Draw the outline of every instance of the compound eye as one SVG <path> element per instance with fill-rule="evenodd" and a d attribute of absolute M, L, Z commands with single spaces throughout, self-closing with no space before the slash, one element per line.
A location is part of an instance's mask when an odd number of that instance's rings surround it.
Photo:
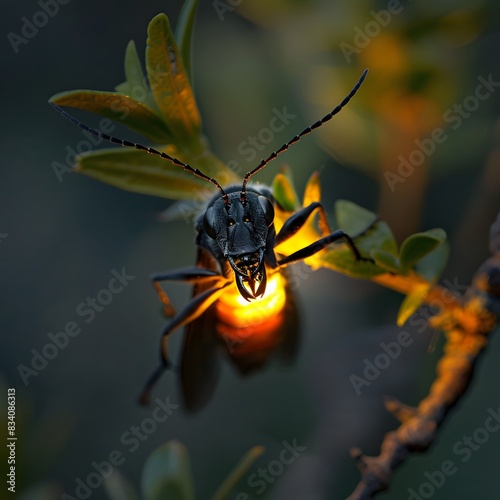
<path fill-rule="evenodd" d="M 215 208 L 211 207 L 206 211 L 204 218 L 204 227 L 206 232 L 210 238 L 215 239 L 216 239 L 215 220 L 214 213 L 214 209 Z"/>
<path fill-rule="evenodd" d="M 260 196 L 259 195 L 258 200 L 262 209 L 264 213 L 266 222 L 268 227 L 273 223 L 274 219 L 274 208 L 272 203 L 269 199 L 264 196 Z"/>

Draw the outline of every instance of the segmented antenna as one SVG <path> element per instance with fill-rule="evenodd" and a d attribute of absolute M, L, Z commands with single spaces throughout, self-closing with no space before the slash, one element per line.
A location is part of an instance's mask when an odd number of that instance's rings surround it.
<path fill-rule="evenodd" d="M 259 165 L 245 175 L 243 182 L 241 193 L 241 201 L 244 205 L 246 201 L 246 188 L 249 178 L 261 170 L 270 162 L 276 158 L 280 154 L 284 152 L 292 145 L 296 143 L 304 136 L 308 134 L 328 121 L 335 115 L 340 112 L 343 107 L 345 107 L 350 100 L 356 93 L 363 82 L 368 72 L 366 68 L 356 84 L 342 102 L 335 107 L 332 111 L 316 122 L 305 129 L 282 146 L 276 151 L 271 153 L 271 155 L 267 158 L 262 160 Z"/>
<path fill-rule="evenodd" d="M 102 132 L 89 127 L 65 111 L 63 109 L 53 102 L 49 101 L 50 104 L 65 118 L 74 124 L 97 137 L 122 146 L 134 148 L 165 159 L 198 177 L 208 181 L 214 185 L 222 194 L 222 198 L 227 208 L 230 205 L 227 193 L 223 189 L 217 180 L 206 175 L 199 170 L 163 152 L 158 151 L 153 148 L 144 146 L 140 144 L 117 138 L 106 134 Z"/>

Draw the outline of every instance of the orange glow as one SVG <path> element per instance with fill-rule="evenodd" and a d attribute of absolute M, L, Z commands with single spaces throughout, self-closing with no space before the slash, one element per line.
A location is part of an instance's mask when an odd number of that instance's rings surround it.
<path fill-rule="evenodd" d="M 316 217 L 312 217 L 309 222 L 299 229 L 293 237 L 286 240 L 277 246 L 275 248 L 276 253 L 286 256 L 290 255 L 298 250 L 302 249 L 318 240 L 322 236 L 316 224 Z M 284 223 L 294 212 L 287 212 L 275 207 L 275 222 L 276 232 L 278 233 Z M 326 249 L 303 260 L 304 262 L 314 270 L 318 269 L 323 265 L 320 258 L 321 254 L 327 251 Z"/>
<path fill-rule="evenodd" d="M 262 337 L 276 330 L 282 322 L 282 317 L 281 313 L 285 305 L 286 300 L 285 287 L 285 281 L 280 273 L 275 273 L 268 278 L 265 295 L 249 302 L 240 295 L 236 287 L 230 287 L 228 291 L 221 296 L 217 303 L 217 314 L 219 321 L 219 332 L 225 336 L 237 340 L 242 340 L 257 336 Z"/>

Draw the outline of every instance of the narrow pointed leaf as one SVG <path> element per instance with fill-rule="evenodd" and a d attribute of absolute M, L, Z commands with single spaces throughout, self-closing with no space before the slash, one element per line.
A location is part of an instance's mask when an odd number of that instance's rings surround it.
<path fill-rule="evenodd" d="M 198 140 L 201 124 L 201 120 L 183 63 L 172 34 L 167 16 L 163 14 L 159 14 L 149 23 L 146 56 L 146 65 L 149 82 L 156 104 L 171 129 L 178 139 L 190 142 Z"/>
<path fill-rule="evenodd" d="M 406 322 L 416 311 L 423 303 L 431 285 L 424 284 L 416 286 L 414 290 L 409 294 L 405 297 L 398 313 L 397 320 L 397 326 L 403 326 Z"/>
<path fill-rule="evenodd" d="M 130 87 L 131 97 L 132 97 L 143 102 L 145 101 L 134 94 L 147 95 L 149 91 L 145 84 L 145 76 L 143 72 L 141 63 L 136 48 L 135 43 L 132 39 L 127 46 L 125 56 L 125 64 L 124 62 L 126 80 Z"/>
<path fill-rule="evenodd" d="M 96 113 L 102 116 L 113 120 L 141 134 L 151 141 L 160 144 L 167 144 L 172 142 L 172 136 L 167 126 L 163 121 L 152 109 L 141 103 L 125 95 L 119 93 L 87 90 L 74 90 L 76 91 L 63 92 L 52 96 L 50 100 L 61 106 L 66 106 L 80 109 Z"/>
<path fill-rule="evenodd" d="M 141 486 L 142 484 L 142 497 L 146 500 L 193 500 L 194 496 L 191 469 L 187 452 L 184 446 L 178 442 L 174 441 L 170 441 L 156 449 L 147 460 L 142 473 Z"/>
<path fill-rule="evenodd" d="M 234 489 L 238 483 L 248 471 L 255 461 L 266 450 L 261 446 L 257 446 L 250 449 L 242 458 L 214 495 L 213 500 L 224 500 L 228 499 L 230 494 Z"/>
<path fill-rule="evenodd" d="M 124 92 L 132 98 L 143 103 L 159 115 L 159 111 L 150 89 L 148 88 L 142 66 L 134 41 L 132 39 L 127 46 L 124 65 L 126 80 L 126 92 Z"/>
<path fill-rule="evenodd" d="M 173 199 L 192 199 L 197 192 L 204 192 L 213 188 L 208 183 L 186 172 L 179 167 L 159 157 L 146 154 L 145 152 L 128 149 L 106 149 L 86 154 L 78 156 L 75 168 L 76 171 L 123 189 L 139 193 L 153 195 Z"/>
<path fill-rule="evenodd" d="M 321 202 L 321 189 L 318 172 L 313 172 L 308 181 L 305 188 L 303 197 L 302 206 L 306 207 L 315 202 Z M 318 210 L 310 216 L 305 225 L 309 227 L 310 230 L 317 231 L 322 235 L 327 232 L 329 227 L 328 222 L 325 226 L 319 216 Z"/>
<path fill-rule="evenodd" d="M 314 172 L 310 177 L 308 181 L 304 191 L 303 202 L 303 207 L 307 206 L 314 202 L 321 202 L 321 189 L 318 172 Z"/>
<path fill-rule="evenodd" d="M 191 48 L 193 27 L 197 8 L 199 0 L 186 0 L 183 5 L 177 22 L 175 38 L 177 42 L 187 75 L 191 80 Z"/>
<path fill-rule="evenodd" d="M 428 231 L 411 235 L 402 243 L 400 251 L 400 259 L 401 265 L 404 270 L 407 270 L 416 264 L 420 260 L 440 245 L 446 240 L 446 233 L 441 229 L 432 229 Z"/>
<path fill-rule="evenodd" d="M 286 211 L 294 211 L 298 206 L 299 202 L 293 186 L 289 179 L 282 173 L 278 173 L 275 177 L 273 181 L 272 189 L 273 195 L 276 200 L 281 207 Z"/>

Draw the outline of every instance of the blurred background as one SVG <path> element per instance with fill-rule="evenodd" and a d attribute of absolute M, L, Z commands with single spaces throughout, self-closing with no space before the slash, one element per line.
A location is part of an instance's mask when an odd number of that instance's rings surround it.
<path fill-rule="evenodd" d="M 22 27 L 41 11 L 41 2 L 7 2 L 2 19 L 2 118 L 0 182 L 0 270 L 2 283 L 0 352 L 2 384 L 17 391 L 17 487 L 31 498 L 59 498 L 63 490 L 74 497 L 77 477 L 83 480 L 116 449 L 126 458 L 118 470 L 138 487 L 143 464 L 154 449 L 171 438 L 183 442 L 189 451 L 198 498 L 208 498 L 247 449 L 261 443 L 267 450 L 249 472 L 249 476 L 279 458 L 285 440 L 307 448 L 262 492 L 245 478 L 231 498 L 245 491 L 250 498 L 344 499 L 353 490 L 360 476 L 348 452 L 355 445 L 368 454 L 377 454 L 383 435 L 398 424 L 384 409 L 383 397 L 390 394 L 413 406 L 427 393 L 441 349 L 441 337 L 432 353 L 428 349 L 434 332 L 414 326 L 396 328 L 395 319 L 402 297 L 391 291 L 325 270 L 302 273 L 297 293 L 302 313 L 302 345 L 293 367 L 274 365 L 244 380 L 226 362 L 212 402 L 196 416 L 177 410 L 131 452 L 121 436 L 150 416 L 152 409 L 138 407 L 136 400 L 143 383 L 157 362 L 158 340 L 164 322 L 149 273 L 193 265 L 195 258 L 194 229 L 187 221 L 161 222 L 158 215 L 172 203 L 167 200 L 129 193 L 71 173 L 56 175 L 53 163 L 67 164 L 68 148 L 76 148 L 84 137 L 46 104 L 55 92 L 80 88 L 110 90 L 124 79 L 123 56 L 127 42 L 133 38 L 143 55 L 148 21 L 159 12 L 167 13 L 174 27 L 182 3 L 157 0 L 134 2 L 75 0 L 60 6 L 58 12 L 34 32 Z M 441 226 L 448 232 L 452 252 L 443 280 L 461 293 L 488 252 L 488 230 L 500 209 L 500 130 L 498 122 L 500 69 L 498 62 L 500 10 L 495 1 L 358 2 L 277 0 L 201 1 L 194 32 L 193 59 L 194 85 L 207 138 L 222 160 L 236 162 L 243 173 L 343 99 L 366 66 L 371 70 L 356 99 L 342 113 L 259 174 L 259 181 L 269 183 L 282 164 L 290 165 L 299 194 L 313 171 L 320 170 L 324 205 L 331 215 L 335 199 L 349 199 L 385 217 L 400 241 L 413 232 Z M 465 461 L 453 451 L 456 443 L 483 426 L 489 409 L 497 410 L 500 342 L 494 335 L 469 391 L 444 426 L 430 452 L 410 458 L 396 474 L 390 491 L 379 496 L 385 499 L 405 499 L 449 459 L 459 470 L 435 490 L 435 498 L 495 498 L 500 434 L 493 434 Z M 24 384 L 18 365 L 32 366 L 33 349 L 38 351 L 71 320 L 81 325 L 81 333 Z M 352 381 L 402 329 L 414 340 L 378 377 L 356 393 Z M 108 285 L 112 271 L 124 268 L 134 279 L 86 324 L 76 308 Z M 295 115 L 254 157 L 248 151 L 249 138 L 268 126 L 275 110 Z M 180 403 L 177 375 L 170 373 L 159 382 L 154 395 Z M 190 293 L 185 285 L 166 287 L 176 306 L 185 303 Z M 107 499 L 103 486 L 92 489 L 92 499 Z M 99 118 L 79 112 L 88 124 L 97 125 Z M 130 131 L 118 128 L 116 134 L 138 140 Z M 173 353 L 183 336 L 179 331 L 173 341 Z"/>

